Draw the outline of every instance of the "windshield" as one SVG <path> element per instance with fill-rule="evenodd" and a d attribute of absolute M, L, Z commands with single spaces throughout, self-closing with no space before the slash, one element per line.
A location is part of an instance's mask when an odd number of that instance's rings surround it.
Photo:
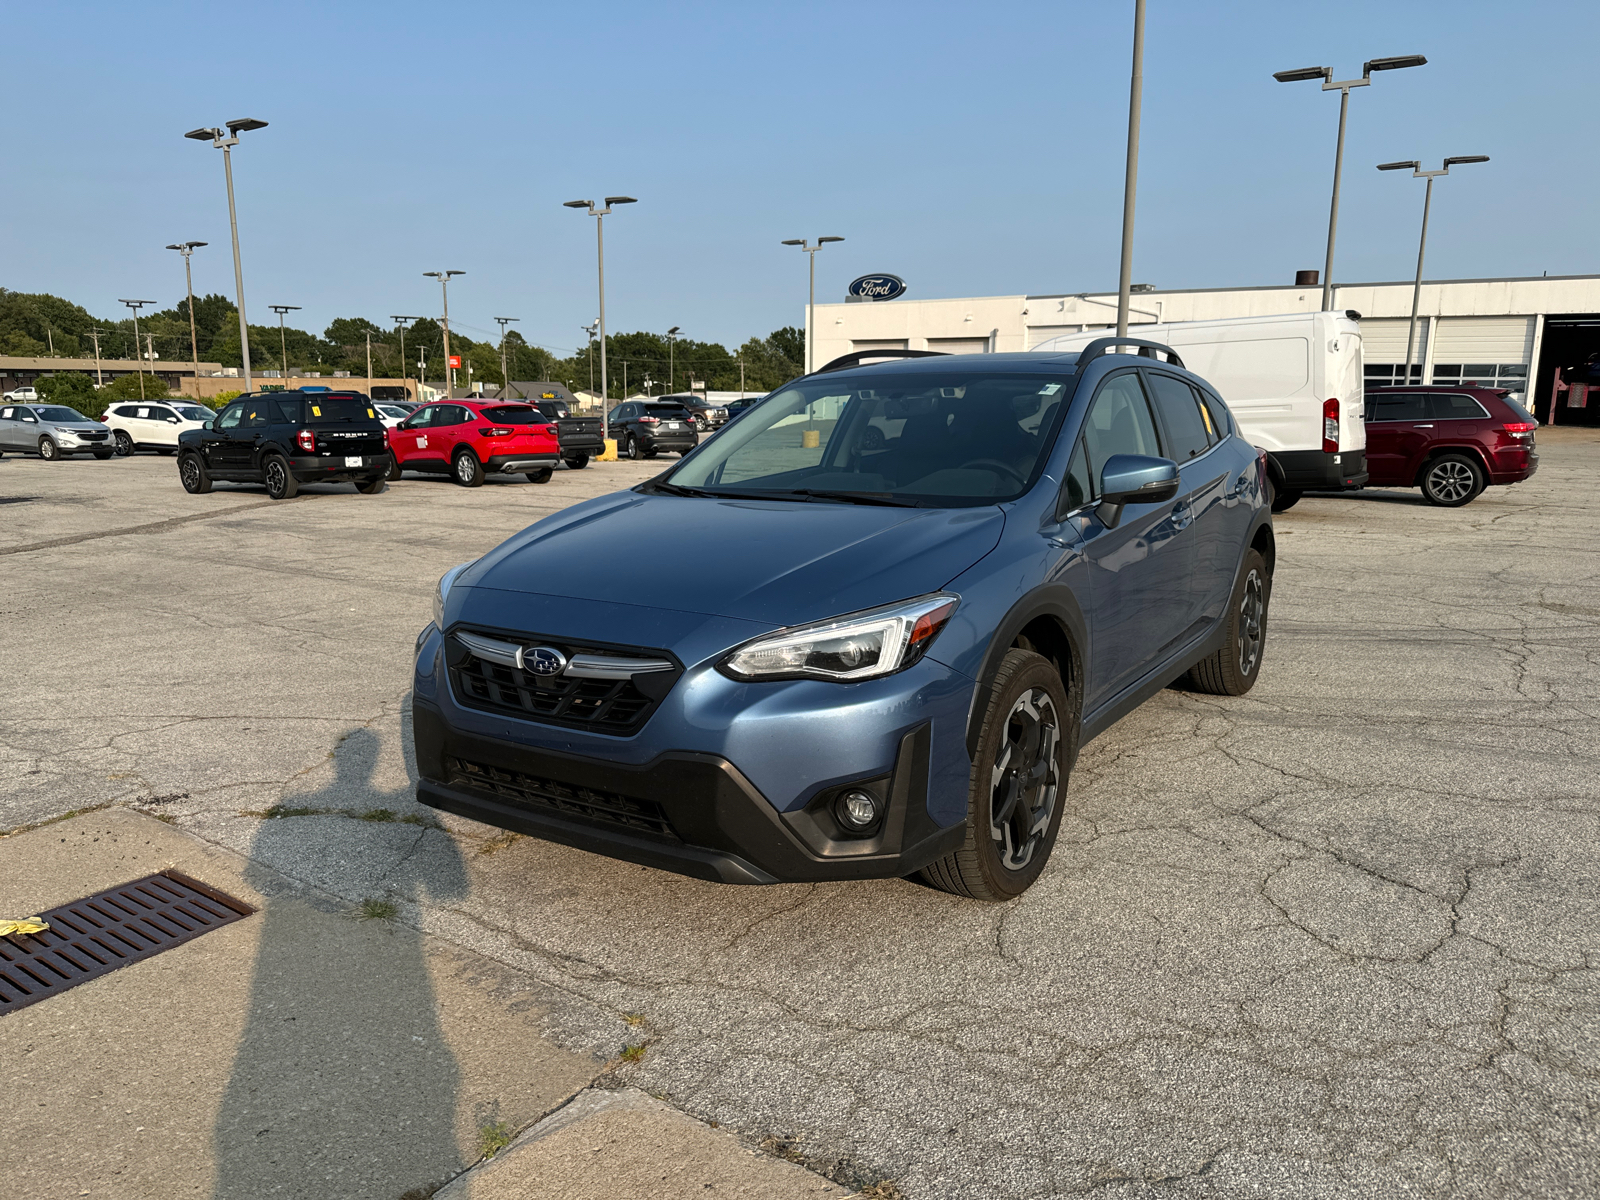
<path fill-rule="evenodd" d="M 950 506 L 991 504 L 1019 497 L 1039 472 L 1069 394 L 1070 378 L 1046 375 L 922 373 L 900 377 L 875 372 L 867 379 L 806 378 L 776 393 L 726 427 L 666 478 L 671 485 L 710 492 L 790 494 L 805 499 L 817 493 L 855 493 L 862 501 Z"/>
<path fill-rule="evenodd" d="M 290 397 L 279 397 L 277 401 L 287 421 L 296 424 L 317 425 L 344 422 L 368 423 L 377 419 L 371 404 L 361 397 L 343 396 L 311 396 L 306 398 Z"/>
<path fill-rule="evenodd" d="M 34 412 L 44 421 L 59 422 L 85 422 L 90 420 L 82 414 L 71 408 L 62 406 L 44 406 L 35 408 Z"/>
<path fill-rule="evenodd" d="M 195 406 L 181 406 L 174 406 L 175 410 L 179 415 L 187 420 L 203 422 L 212 420 L 215 416 L 214 412 L 206 408 Z"/>
<path fill-rule="evenodd" d="M 534 407 L 523 405 L 508 405 L 506 406 L 486 407 L 481 410 L 484 417 L 508 425 L 542 425 L 547 423 L 547 418 Z"/>

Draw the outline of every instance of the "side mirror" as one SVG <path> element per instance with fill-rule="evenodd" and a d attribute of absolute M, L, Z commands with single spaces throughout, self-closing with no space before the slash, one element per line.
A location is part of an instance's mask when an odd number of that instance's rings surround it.
<path fill-rule="evenodd" d="M 168 417 L 166 419 L 167 423 L 177 425 L 175 424 L 179 424 L 179 419 L 176 417 Z"/>
<path fill-rule="evenodd" d="M 1180 484 L 1179 468 L 1174 461 L 1151 456 L 1120 454 L 1109 457 L 1102 471 L 1101 482 L 1101 504 L 1096 514 L 1108 528 L 1114 528 L 1119 522 L 1125 504 L 1160 503 L 1176 497 Z"/>

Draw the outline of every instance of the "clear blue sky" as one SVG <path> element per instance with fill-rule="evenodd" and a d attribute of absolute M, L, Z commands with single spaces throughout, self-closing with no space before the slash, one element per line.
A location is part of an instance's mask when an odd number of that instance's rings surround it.
<path fill-rule="evenodd" d="M 245 115 L 270 121 L 234 152 L 248 304 L 253 321 L 270 322 L 269 303 L 301 304 L 300 324 L 319 331 L 336 315 L 438 314 L 438 288 L 422 271 L 465 269 L 452 288 L 452 322 L 479 338 L 513 315 L 529 340 L 570 351 L 595 313 L 594 221 L 559 206 L 566 199 L 629 193 L 641 201 L 607 221 L 608 323 L 613 331 L 681 325 L 687 335 L 733 344 L 803 317 L 805 257 L 781 238 L 844 235 L 819 256 L 819 299 L 837 299 L 857 273 L 893 271 L 920 297 L 1108 289 L 1116 285 L 1132 2 L 901 3 L 269 4 L 244 7 L 150 1 L 140 4 L 8 5 L 0 286 L 60 294 L 109 316 L 134 295 L 170 304 L 183 293 L 181 262 L 164 244 L 197 238 L 196 289 L 233 294 L 221 154 L 181 133 Z M 1429 277 L 1600 273 L 1592 51 L 1600 41 L 1600 4 L 1357 1 L 1340 5 L 1149 0 L 1135 279 L 1173 288 L 1278 283 L 1322 262 L 1338 96 L 1270 79 L 1274 69 L 1326 64 L 1347 79 L 1370 57 L 1423 52 L 1429 66 L 1382 75 L 1352 95 L 1337 277 L 1350 281 L 1410 277 L 1423 184 L 1372 169 L 1379 161 L 1483 152 L 1493 163 L 1460 169 L 1436 186 Z"/>

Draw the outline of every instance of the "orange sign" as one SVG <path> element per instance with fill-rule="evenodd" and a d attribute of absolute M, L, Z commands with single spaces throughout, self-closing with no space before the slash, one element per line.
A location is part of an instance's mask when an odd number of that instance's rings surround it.
<path fill-rule="evenodd" d="M 448 359 L 448 364 L 450 368 L 455 369 L 460 368 L 461 364 L 461 357 L 458 355 L 451 355 Z"/>

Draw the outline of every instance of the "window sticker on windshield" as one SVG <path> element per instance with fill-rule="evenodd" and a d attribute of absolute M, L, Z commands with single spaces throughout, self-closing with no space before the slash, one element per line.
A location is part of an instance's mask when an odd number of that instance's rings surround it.
<path fill-rule="evenodd" d="M 311 409 L 312 414 L 321 417 L 321 411 L 319 406 L 313 405 L 312 404 Z"/>
<path fill-rule="evenodd" d="M 1047 396 L 1054 395 L 1060 391 L 1062 385 L 1058 382 L 1044 384 L 1040 389 L 1038 394 Z"/>

